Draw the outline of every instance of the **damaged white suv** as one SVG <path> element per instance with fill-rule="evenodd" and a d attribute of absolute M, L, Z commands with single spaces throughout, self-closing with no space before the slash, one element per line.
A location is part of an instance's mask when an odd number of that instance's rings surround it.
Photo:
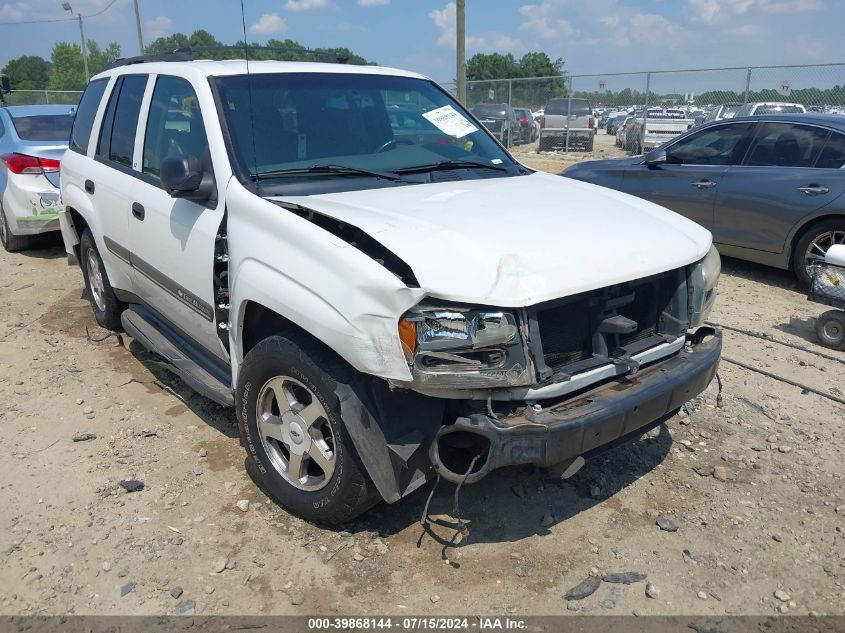
<path fill-rule="evenodd" d="M 583 457 L 657 425 L 709 384 L 722 351 L 720 334 L 701 325 L 713 302 L 721 265 L 708 231 L 669 211 L 625 194 L 528 169 L 513 159 L 473 116 L 436 83 L 414 73 L 379 67 L 277 62 L 152 61 L 140 58 L 120 63 L 92 79 L 79 106 L 68 151 L 61 164 L 62 231 L 69 255 L 80 262 L 97 321 L 106 328 L 123 327 L 199 392 L 236 410 L 243 442 L 262 484 L 287 510 L 314 521 L 337 524 L 363 512 L 380 499 L 393 503 L 437 474 L 450 481 L 472 483 L 499 467 L 515 464 L 559 465 L 571 473 Z"/>

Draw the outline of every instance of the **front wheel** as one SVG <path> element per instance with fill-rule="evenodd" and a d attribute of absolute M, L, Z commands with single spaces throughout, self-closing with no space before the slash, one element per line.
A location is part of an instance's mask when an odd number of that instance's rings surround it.
<path fill-rule="evenodd" d="M 824 346 L 836 350 L 845 351 L 845 312 L 837 310 L 831 310 L 823 314 L 817 319 L 816 326 L 816 332 L 819 342 Z"/>
<path fill-rule="evenodd" d="M 342 419 L 336 387 L 351 380 L 354 370 L 330 353 L 304 337 L 271 336 L 257 344 L 245 357 L 239 374 L 236 397 L 238 404 L 237 415 L 241 433 L 248 453 L 249 469 L 257 476 L 262 487 L 286 510 L 306 520 L 321 524 L 338 525 L 350 520 L 372 507 L 380 498 L 353 445 Z"/>
<path fill-rule="evenodd" d="M 806 231 L 796 244 L 793 256 L 793 271 L 803 287 L 808 288 L 811 284 L 811 277 L 813 267 L 824 262 L 827 251 L 833 245 L 845 244 L 845 221 L 839 220 L 828 220 L 819 223 Z"/>

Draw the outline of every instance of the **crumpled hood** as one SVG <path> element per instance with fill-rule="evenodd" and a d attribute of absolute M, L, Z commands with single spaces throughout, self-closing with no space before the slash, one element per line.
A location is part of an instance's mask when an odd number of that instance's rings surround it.
<path fill-rule="evenodd" d="M 524 176 L 404 186 L 308 196 L 280 196 L 272 199 L 296 204 L 358 227 L 408 263 L 428 295 L 446 300 L 503 307 L 522 307 L 650 275 L 687 265 L 705 256 L 712 242 L 709 231 L 661 206 L 613 190 L 540 172 Z"/>

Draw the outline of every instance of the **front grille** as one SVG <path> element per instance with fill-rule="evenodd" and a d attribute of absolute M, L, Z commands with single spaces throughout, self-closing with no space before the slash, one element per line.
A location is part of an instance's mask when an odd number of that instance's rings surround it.
<path fill-rule="evenodd" d="M 585 293 L 541 306 L 536 313 L 537 325 L 544 362 L 552 370 L 557 372 L 570 365 L 605 355 L 624 356 L 628 348 L 657 334 L 680 335 L 677 323 L 665 328 L 676 331 L 661 332 L 662 315 L 668 313 L 683 321 L 681 316 L 677 315 L 679 288 L 683 283 L 683 271 L 677 270 Z M 621 315 L 637 323 L 637 330 L 623 335 L 599 333 L 603 320 L 616 315 Z"/>

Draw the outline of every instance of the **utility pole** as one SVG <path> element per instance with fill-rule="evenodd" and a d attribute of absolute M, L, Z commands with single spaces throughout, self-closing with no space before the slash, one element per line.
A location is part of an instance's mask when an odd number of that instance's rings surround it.
<path fill-rule="evenodd" d="M 84 33 L 83 23 L 81 13 L 76 14 L 79 26 L 81 42 L 81 46 L 86 82 L 90 79 L 87 56 L 87 50 Z M 69 2 L 63 2 L 62 7 L 64 10 L 69 11 L 73 16 L 73 11 Z"/>
<path fill-rule="evenodd" d="M 457 92 L 457 98 L 460 103 L 466 104 L 466 70 L 465 47 L 465 0 L 456 0 L 456 70 Z"/>
<path fill-rule="evenodd" d="M 139 54 L 144 55 L 145 50 L 143 42 L 141 26 L 140 18 L 139 13 L 138 0 L 133 0 L 137 34 L 139 49 Z"/>

